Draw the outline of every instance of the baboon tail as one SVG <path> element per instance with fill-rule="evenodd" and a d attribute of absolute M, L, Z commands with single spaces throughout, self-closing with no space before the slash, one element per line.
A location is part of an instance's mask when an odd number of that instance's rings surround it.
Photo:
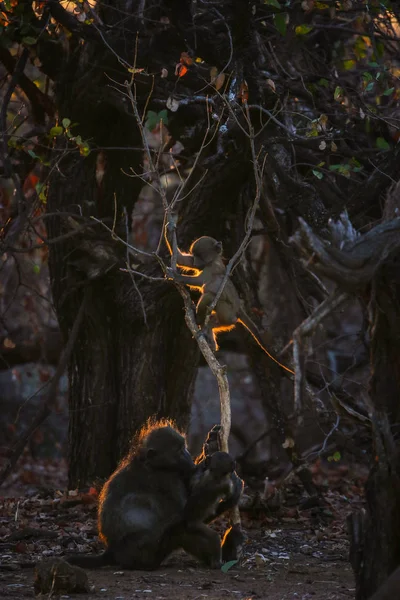
<path fill-rule="evenodd" d="M 267 350 L 265 346 L 261 340 L 261 337 L 257 327 L 250 317 L 241 306 L 240 308 L 238 317 L 238 322 L 242 324 L 248 331 L 252 336 L 255 341 L 259 346 L 267 355 L 271 360 L 277 364 L 283 369 L 293 375 L 294 375 L 294 371 L 288 367 L 284 365 L 279 361 Z"/>
<path fill-rule="evenodd" d="M 94 554 L 87 555 L 81 554 L 75 554 L 67 555 L 64 559 L 69 563 L 83 568 L 92 569 L 99 568 L 103 566 L 111 565 L 116 564 L 113 554 L 108 548 L 101 554 L 96 555 Z"/>

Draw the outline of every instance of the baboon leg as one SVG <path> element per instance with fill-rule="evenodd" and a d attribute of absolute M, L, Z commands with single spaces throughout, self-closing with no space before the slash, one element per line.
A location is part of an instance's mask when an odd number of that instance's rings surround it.
<path fill-rule="evenodd" d="M 221 541 L 218 533 L 202 523 L 196 523 L 192 525 L 188 525 L 181 535 L 180 546 L 186 551 L 211 568 L 221 568 Z"/>
<path fill-rule="evenodd" d="M 225 327 L 229 328 L 234 326 L 237 320 L 237 315 L 232 304 L 220 299 L 217 304 L 216 309 L 217 316 L 218 318 L 218 322 L 221 327 Z"/>
<path fill-rule="evenodd" d="M 243 549 L 243 545 L 245 540 L 245 537 L 243 533 L 239 524 L 235 524 L 226 531 L 223 538 L 222 545 L 222 561 L 227 562 L 237 560 L 241 557 Z"/>
<path fill-rule="evenodd" d="M 207 309 L 211 304 L 215 296 L 210 293 L 205 293 L 200 298 L 196 308 L 196 319 L 198 326 L 202 327 L 206 318 L 207 314 Z"/>
<path fill-rule="evenodd" d="M 141 570 L 153 570 L 159 567 L 162 561 L 166 556 L 167 553 L 157 541 L 140 539 L 140 535 L 132 534 L 125 537 L 114 549 L 114 555 L 118 564 L 124 569 Z"/>
<path fill-rule="evenodd" d="M 206 293 L 200 299 L 197 305 L 196 310 L 196 318 L 197 324 L 201 327 L 203 327 L 207 314 L 208 307 L 212 302 L 214 298 L 214 294 Z M 213 330 L 217 325 L 218 321 L 216 314 L 213 313 L 210 317 L 205 334 L 208 343 L 213 351 L 216 352 L 218 348 L 216 337 Z"/>

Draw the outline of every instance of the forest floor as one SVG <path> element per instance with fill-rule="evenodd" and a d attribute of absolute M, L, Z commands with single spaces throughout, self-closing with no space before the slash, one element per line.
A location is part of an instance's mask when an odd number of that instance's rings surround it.
<path fill-rule="evenodd" d="M 343 600 L 355 597 L 354 579 L 348 559 L 349 545 L 346 530 L 346 516 L 363 505 L 363 485 L 366 473 L 365 468 L 317 462 L 313 467 L 314 480 L 324 494 L 324 506 L 317 506 L 307 498 L 295 477 L 290 477 L 282 488 L 274 492 L 270 510 L 258 502 L 260 494 L 245 490 L 252 503 L 251 509 L 242 511 L 243 526 L 248 537 L 241 561 L 226 572 L 206 569 L 182 551 L 174 554 L 155 572 L 123 571 L 110 567 L 88 572 L 90 591 L 84 595 L 69 593 L 59 596 L 64 599 L 113 600 L 145 599 L 150 600 L 218 600 L 222 599 L 253 600 Z M 43 559 L 57 557 L 73 551 L 89 552 L 100 551 L 101 547 L 96 534 L 96 490 L 62 492 L 66 485 L 66 468 L 63 462 L 30 461 L 25 459 L 0 491 L 0 598 L 11 599 L 34 598 L 35 563 Z M 225 523 L 221 522 L 215 526 L 222 532 Z"/>

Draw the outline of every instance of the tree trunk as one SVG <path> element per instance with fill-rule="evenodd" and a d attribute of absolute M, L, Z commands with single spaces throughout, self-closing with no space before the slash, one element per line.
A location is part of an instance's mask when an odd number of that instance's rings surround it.
<path fill-rule="evenodd" d="M 151 415 L 172 417 L 182 429 L 188 425 L 191 396 L 198 359 L 198 349 L 185 325 L 181 298 L 171 283 L 147 280 L 136 276 L 134 285 L 129 275 L 118 270 L 126 261 L 125 249 L 114 242 L 108 232 L 97 225 L 90 230 L 50 247 L 50 266 L 54 301 L 64 337 L 69 335 L 79 305 L 85 297 L 86 316 L 69 369 L 70 386 L 69 481 L 71 486 L 82 485 L 96 477 L 107 477 L 127 448 L 132 435 Z M 122 207 L 130 215 L 142 184 L 142 180 L 125 175 L 142 172 L 143 153 L 141 136 L 132 108 L 123 93 L 125 80 L 130 77 L 115 54 L 132 64 L 135 60 L 150 73 L 160 73 L 165 64 L 175 64 L 186 45 L 183 39 L 192 28 L 192 16 L 183 3 L 176 6 L 168 1 L 162 9 L 158 2 L 146 2 L 146 20 L 140 20 L 140 3 L 106 2 L 100 6 L 100 17 L 110 28 L 109 47 L 95 34 L 83 44 L 76 43 L 55 88 L 61 117 L 78 124 L 82 140 L 89 140 L 91 151 L 87 159 L 59 143 L 55 150 L 48 202 L 48 213 L 60 211 L 107 220 L 110 227 L 115 221 L 119 233 L 125 237 Z M 249 179 L 252 168 L 246 159 L 250 146 L 233 120 L 224 138 L 206 146 L 192 181 L 193 191 L 180 206 L 179 242 L 186 250 L 195 237 L 209 233 L 224 242 L 230 237 L 226 224 L 235 212 L 242 185 Z M 199 56 L 210 54 L 224 63 L 232 58 L 231 70 L 243 72 L 243 44 L 252 44 L 252 37 L 245 35 L 252 15 L 248 7 L 227 2 L 223 9 L 232 27 L 230 35 L 219 36 L 218 51 L 210 42 L 207 26 L 197 37 Z M 138 113 L 164 108 L 169 95 L 175 91 L 187 97 L 204 86 L 204 74 L 199 67 L 190 71 L 183 82 L 171 72 L 167 78 L 135 75 L 135 88 Z M 174 139 L 182 139 L 188 153 L 197 151 L 209 124 L 206 104 L 192 102 L 169 117 L 168 127 Z M 49 237 L 65 233 L 61 218 L 48 218 Z M 157 22 L 161 15 L 167 14 L 174 27 L 152 30 L 152 16 Z M 161 270 L 156 263 L 145 268 L 148 274 L 162 278 Z M 249 59 L 248 80 L 257 72 Z M 126 18 L 120 22 L 116 4 L 125 11 Z M 234 78 L 237 89 L 242 79 Z M 230 57 L 233 42 L 236 54 Z M 111 257 L 102 264 L 103 255 Z"/>
<path fill-rule="evenodd" d="M 398 438 L 400 383 L 400 278 L 399 255 L 383 268 L 382 272 L 373 285 L 370 304 L 371 322 L 371 357 L 372 375 L 370 385 L 371 409 L 373 420 L 374 454 L 375 460 L 370 472 L 366 487 L 367 513 L 365 517 L 355 516 L 350 520 L 352 539 L 351 559 L 356 573 L 357 592 L 356 600 L 366 600 L 385 581 L 388 576 L 400 563 L 400 546 L 399 542 L 400 522 L 400 460 Z"/>
<path fill-rule="evenodd" d="M 125 250 L 116 248 L 108 232 L 103 233 L 98 226 L 89 243 L 95 249 L 105 243 L 116 258 L 118 263 L 96 280 L 87 281 L 75 267 L 90 262 L 92 256 L 82 253 L 79 236 L 50 247 L 50 266 L 54 301 L 63 333 L 67 338 L 80 304 L 85 297 L 85 317 L 69 368 L 70 390 L 69 470 L 69 485 L 73 487 L 91 482 L 95 477 L 106 478 L 126 450 L 133 433 L 151 416 L 173 418 L 182 429 L 187 428 L 190 412 L 191 394 L 196 373 L 198 350 L 184 323 L 182 302 L 172 285 L 164 282 L 137 280 L 146 314 L 146 325 L 139 295 L 129 275 L 118 270 L 124 264 Z M 48 202 L 48 212 L 65 211 L 75 212 L 76 200 L 96 197 L 97 193 L 93 162 L 89 158 L 82 161 L 60 161 L 60 175 L 53 177 Z M 123 206 L 124 198 L 135 193 L 136 180 L 120 177 L 120 168 L 125 166 L 122 160 L 115 165 L 116 174 L 108 167 L 106 186 L 110 185 L 108 199 L 111 210 L 114 193 Z M 53 237 L 63 232 L 59 218 L 49 218 L 49 235 Z M 91 235 L 83 231 L 86 244 Z M 88 211 L 82 201 L 82 212 Z M 160 270 L 153 275 L 162 276 Z"/>
<path fill-rule="evenodd" d="M 323 240 L 314 234 L 311 228 L 303 221 L 293 240 L 307 260 L 312 256 L 313 267 L 319 274 L 331 278 L 347 294 L 353 293 L 369 301 L 368 312 L 370 323 L 370 355 L 371 373 L 369 398 L 365 396 L 371 418 L 374 448 L 374 460 L 366 486 L 367 510 L 351 515 L 348 522 L 351 541 L 350 558 L 356 576 L 357 600 L 367 600 L 400 563 L 400 514 L 398 509 L 400 500 L 400 461 L 398 437 L 400 382 L 400 222 L 398 215 L 400 185 L 396 183 L 388 192 L 381 222 L 362 235 L 354 235 L 351 223 L 344 214 L 339 222 L 331 224 L 331 240 Z"/>

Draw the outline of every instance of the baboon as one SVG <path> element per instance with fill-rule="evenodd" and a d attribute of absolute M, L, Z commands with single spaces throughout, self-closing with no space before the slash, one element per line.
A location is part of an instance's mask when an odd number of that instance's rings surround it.
<path fill-rule="evenodd" d="M 190 493 L 190 482 L 197 469 L 186 447 L 184 436 L 179 433 L 169 421 L 150 424 L 141 430 L 128 454 L 103 487 L 99 498 L 98 525 L 100 539 L 104 542 L 106 549 L 102 555 L 71 555 L 65 558 L 69 562 L 89 569 L 115 563 L 123 568 L 150 570 L 157 568 L 172 551 L 180 547 L 215 569 L 221 565 L 221 542 L 218 533 L 205 525 L 197 522 L 184 512 Z M 193 526 L 187 527 L 185 515 Z"/>
<path fill-rule="evenodd" d="M 195 275 L 174 274 L 171 268 L 167 268 L 167 276 L 192 288 L 201 290 L 201 296 L 197 304 L 196 313 L 197 325 L 203 327 L 208 311 L 218 292 L 226 273 L 226 268 L 222 258 L 222 243 L 209 236 L 202 236 L 192 243 L 189 254 L 185 254 L 178 250 L 177 265 L 184 270 L 192 270 L 197 271 Z M 270 354 L 261 341 L 260 333 L 255 323 L 245 311 L 238 293 L 232 281 L 229 277 L 209 320 L 209 328 L 211 332 L 209 339 L 214 351 L 218 350 L 217 333 L 233 329 L 238 322 L 246 328 L 263 351 L 277 364 L 290 373 L 295 374 L 292 370 L 282 364 Z M 165 237 L 172 253 L 168 238 L 168 225 Z"/>
<path fill-rule="evenodd" d="M 235 472 L 236 463 L 232 457 L 227 453 L 219 451 L 221 442 L 220 435 L 222 429 L 221 425 L 214 425 L 206 438 L 201 455 L 196 460 L 196 471 L 191 478 L 191 494 L 188 499 L 185 511 L 185 515 L 190 527 L 195 517 L 208 523 L 237 505 L 243 490 L 243 481 Z M 240 524 L 234 524 L 226 530 L 222 542 L 222 562 L 237 560 L 240 556 L 245 537 L 242 532 Z"/>
<path fill-rule="evenodd" d="M 220 502 L 232 496 L 233 489 L 232 474 L 235 468 L 235 460 L 227 453 L 218 451 L 210 456 L 207 456 L 203 462 L 198 465 L 196 470 L 190 481 L 190 495 L 186 504 L 184 513 L 186 521 L 197 522 L 207 522 L 215 518 Z"/>
<path fill-rule="evenodd" d="M 230 491 L 221 502 L 216 505 L 216 509 L 214 514 L 209 516 L 206 522 L 209 522 L 238 504 L 243 488 L 243 480 L 235 473 L 235 461 L 230 455 L 224 452 L 220 452 L 222 426 L 217 424 L 211 428 L 203 445 L 202 453 L 196 458 L 196 470 L 191 479 L 191 487 L 193 488 L 210 466 L 213 456 L 216 455 L 213 463 L 214 471 L 214 479 L 217 472 L 226 474 L 229 469 L 231 482 Z"/>

